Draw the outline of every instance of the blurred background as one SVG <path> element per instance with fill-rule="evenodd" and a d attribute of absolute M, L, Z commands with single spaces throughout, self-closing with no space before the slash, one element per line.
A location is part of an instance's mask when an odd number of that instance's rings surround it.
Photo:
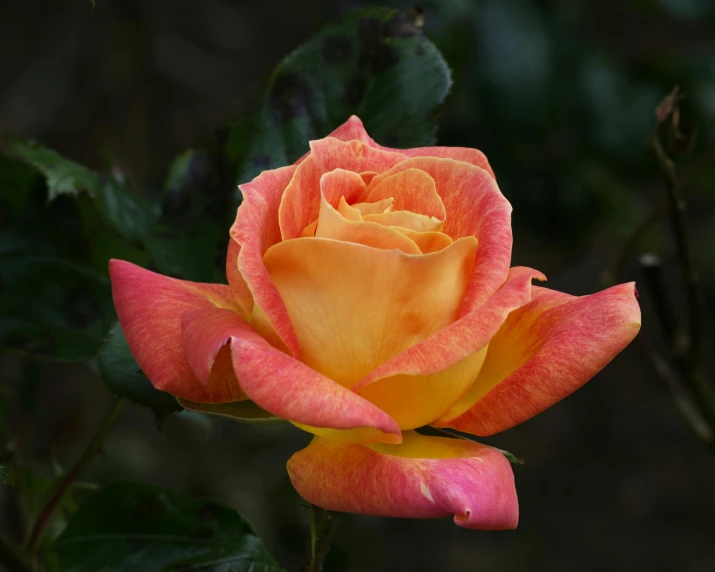
<path fill-rule="evenodd" d="M 453 68 L 453 87 L 440 113 L 438 144 L 476 147 L 487 153 L 502 190 L 514 207 L 514 262 L 543 270 L 552 288 L 580 295 L 603 288 L 627 238 L 665 196 L 662 175 L 645 137 L 654 130 L 656 104 L 678 83 L 683 93 L 683 120 L 698 129 L 694 150 L 684 160 L 689 229 L 708 307 L 705 319 L 712 335 L 715 312 L 715 2 L 704 0 L 437 0 L 422 2 L 426 32 Z M 518 530 L 510 532 L 476 532 L 459 529 L 449 519 L 418 521 L 342 515 L 325 571 L 551 571 L 650 570 L 704 572 L 715 570 L 715 455 L 692 432 L 675 410 L 670 392 L 636 343 L 570 398 L 520 426 L 484 441 L 524 457 L 526 464 L 514 467 L 522 512 Z M 216 128 L 255 112 L 272 70 L 283 57 L 343 11 L 366 6 L 411 7 L 411 2 L 180 0 L 41 0 L 4 3 L 0 9 L 0 131 L 33 138 L 98 171 L 111 159 L 138 190 L 161 185 L 170 159 L 187 147 L 213 145 Z M 137 480 L 219 500 L 246 514 L 283 567 L 298 571 L 305 552 L 309 513 L 287 479 L 285 460 L 309 438 L 291 426 L 256 427 L 186 412 L 169 416 L 160 429 L 148 409 L 128 407 L 83 481 Z M 73 462 L 114 399 L 90 367 L 37 360 L 30 373 L 24 356 L 1 354 L 3 396 L 17 405 L 2 412 L 5 433 L 16 433 L 12 448 L 16 461 L 30 468 L 23 487 L 46 487 L 56 466 Z M 669 225 L 664 220 L 635 250 L 655 253 L 662 259 L 667 291 L 681 319 L 683 302 Z M 23 526 L 15 492 L 2 484 L 2 525 L 9 531 Z M 645 330 L 658 346 L 658 331 L 649 294 L 640 287 Z M 643 280 L 635 256 L 624 267 L 618 281 Z M 712 373 L 712 344 L 708 340 L 707 365 Z"/>

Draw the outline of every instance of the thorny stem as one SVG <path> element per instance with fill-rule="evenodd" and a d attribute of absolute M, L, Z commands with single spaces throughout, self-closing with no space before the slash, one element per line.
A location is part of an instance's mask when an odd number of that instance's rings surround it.
<path fill-rule="evenodd" d="M 311 506 L 310 541 L 310 546 L 303 572 L 322 572 L 324 561 L 329 551 L 331 537 L 335 530 L 337 522 L 335 514 L 331 512 L 313 505 Z"/>
<path fill-rule="evenodd" d="M 102 423 L 79 459 L 69 471 L 58 479 L 49 492 L 49 498 L 40 512 L 31 529 L 26 546 L 27 552 L 34 552 L 43 536 L 45 529 L 54 511 L 68 489 L 79 475 L 85 470 L 101 447 L 103 441 L 114 425 L 126 402 L 120 399 L 115 404 L 112 410 Z"/>

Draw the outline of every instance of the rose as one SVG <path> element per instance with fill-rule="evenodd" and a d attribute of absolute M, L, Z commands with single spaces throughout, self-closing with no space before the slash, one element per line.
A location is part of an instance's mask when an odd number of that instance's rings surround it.
<path fill-rule="evenodd" d="M 514 426 L 554 404 L 589 380 L 633 339 L 640 326 L 640 312 L 630 283 L 581 298 L 531 285 L 532 278 L 544 280 L 543 274 L 528 268 L 509 268 L 512 242 L 509 204 L 500 192 L 485 156 L 474 149 L 436 147 L 402 150 L 380 147 L 368 135 L 354 116 L 327 138 L 311 142 L 311 151 L 294 165 L 267 171 L 240 188 L 245 196 L 231 231 L 227 262 L 228 285 L 195 283 L 164 277 L 119 260 L 110 263 L 114 302 L 126 339 L 137 361 L 155 387 L 177 396 L 186 407 L 202 410 L 266 411 L 316 435 L 311 444 L 288 460 L 288 471 L 295 488 L 307 500 L 326 509 L 387 516 L 434 517 L 452 514 L 460 527 L 501 529 L 516 527 L 518 508 L 511 465 L 498 450 L 467 440 L 429 436 L 413 431 L 422 426 L 448 427 L 484 437 Z"/>

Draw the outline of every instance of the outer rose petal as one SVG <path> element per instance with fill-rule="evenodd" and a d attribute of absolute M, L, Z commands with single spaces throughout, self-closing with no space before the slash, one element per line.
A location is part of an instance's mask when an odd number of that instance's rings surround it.
<path fill-rule="evenodd" d="M 455 319 L 473 264 L 477 243 L 473 236 L 459 240 L 440 252 L 424 255 L 409 255 L 397 250 L 381 250 L 354 243 L 318 238 L 299 238 L 274 245 L 265 255 L 264 261 L 270 275 L 287 307 L 299 341 L 302 360 L 309 366 L 343 385 L 350 387 L 383 362 L 448 325 Z"/>
<path fill-rule="evenodd" d="M 405 160 L 374 178 L 368 187 L 368 194 L 383 181 L 394 174 L 410 169 L 420 169 L 432 177 L 446 210 L 446 221 L 441 231 L 455 239 L 466 236 L 475 236 L 480 241 L 474 270 L 459 314 L 463 316 L 482 304 L 499 288 L 506 278 L 510 263 L 512 243 L 511 218 L 511 206 L 501 193 L 493 178 L 484 170 L 469 164 L 452 160 L 428 157 L 419 157 Z"/>
<path fill-rule="evenodd" d="M 377 445 L 369 446 L 341 444 L 327 439 L 315 438 L 308 447 L 297 453 L 288 461 L 287 467 L 292 482 L 298 493 L 309 502 L 328 510 L 381 516 L 415 518 L 431 518 L 453 515 L 456 525 L 474 529 L 513 529 L 518 523 L 518 504 L 512 470 L 506 458 L 495 449 L 466 440 L 424 436 L 413 432 L 404 432 L 402 445 Z"/>
<path fill-rule="evenodd" d="M 250 317 L 253 305 L 253 298 L 249 288 L 239 271 L 238 266 L 238 258 L 240 251 L 240 246 L 233 237 L 230 237 L 227 253 L 226 270 L 227 279 L 232 292 L 245 317 Z"/>
<path fill-rule="evenodd" d="M 206 385 L 200 383 L 190 368 L 183 351 L 181 339 L 181 317 L 184 312 L 199 309 L 229 308 L 223 311 L 232 313 L 241 311 L 229 287 L 224 285 L 195 283 L 166 277 L 121 260 L 110 260 L 109 267 L 114 303 L 121 326 L 131 350 L 139 366 L 156 388 L 190 401 L 205 402 L 218 400 L 231 401 L 230 393 L 210 395 Z M 221 380 L 211 380 L 217 383 Z"/>
<path fill-rule="evenodd" d="M 473 387 L 462 402 L 435 425 L 450 427 L 478 435 L 490 435 L 517 425 L 551 406 L 583 385 L 630 343 L 640 329 L 640 310 L 634 295 L 634 284 L 630 283 L 613 287 L 589 296 L 577 297 L 535 286 L 534 301 L 512 313 L 491 342 L 484 365 Z"/>
<path fill-rule="evenodd" d="M 291 357 L 276 349 L 254 331 L 237 313 L 215 308 L 184 313 L 182 322 L 183 346 L 191 368 L 202 383 L 207 383 L 215 358 L 229 346 L 234 371 L 240 387 L 250 399 L 263 409 L 279 417 L 302 424 L 323 428 L 350 430 L 361 428 L 373 429 L 371 438 L 388 442 L 399 442 L 400 432 L 394 420 L 369 402 Z"/>
<path fill-rule="evenodd" d="M 352 115 L 345 123 L 328 135 L 342 141 L 359 140 L 373 147 L 383 150 L 402 153 L 410 157 L 423 156 L 428 156 L 453 159 L 459 161 L 467 162 L 482 168 L 494 176 L 485 154 L 476 149 L 457 147 L 428 147 L 405 149 L 395 149 L 378 145 L 368 134 L 358 116 Z M 297 162 L 300 162 L 305 159 L 306 155 Z"/>
<path fill-rule="evenodd" d="M 329 137 L 324 139 L 311 142 L 311 153 L 298 167 L 281 200 L 279 213 L 280 229 L 283 240 L 300 237 L 303 229 L 318 217 L 321 193 L 320 184 L 321 177 L 326 173 L 338 169 L 359 173 L 368 170 L 381 172 L 386 170 L 403 160 L 405 155 L 378 150 L 359 141 L 344 142 Z M 345 198 L 350 203 L 357 199 L 357 196 Z"/>
<path fill-rule="evenodd" d="M 296 169 L 294 165 L 264 172 L 249 183 L 240 186 L 244 199 L 238 210 L 236 220 L 230 230 L 231 238 L 240 245 L 238 260 L 239 271 L 253 296 L 255 306 L 252 311 L 265 317 L 269 327 L 283 344 L 294 356 L 299 357 L 298 345 L 284 304 L 268 274 L 262 259 L 264 254 L 269 247 L 281 240 L 280 230 L 278 224 L 278 210 L 284 190 L 290 181 Z"/>

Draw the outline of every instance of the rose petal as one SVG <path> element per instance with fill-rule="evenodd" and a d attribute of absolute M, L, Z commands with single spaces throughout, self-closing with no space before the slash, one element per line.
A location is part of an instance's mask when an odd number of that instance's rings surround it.
<path fill-rule="evenodd" d="M 396 250 L 380 250 L 353 243 L 317 238 L 301 238 L 276 244 L 265 254 L 264 261 L 270 275 L 287 307 L 299 341 L 302 361 L 348 388 L 386 360 L 443 328 L 455 319 L 473 263 L 476 240 L 470 237 L 458 241 L 442 251 L 426 255 L 408 255 Z"/>
<path fill-rule="evenodd" d="M 370 191 L 357 200 L 361 202 L 376 202 L 389 198 L 394 198 L 393 211 L 408 211 L 435 218 L 441 221 L 445 220 L 446 212 L 442 200 L 437 192 L 434 180 L 424 171 L 417 169 L 405 169 L 387 177 L 380 177 L 380 182 L 374 186 L 370 185 Z"/>
<path fill-rule="evenodd" d="M 253 305 L 253 298 L 249 288 L 239 271 L 238 264 L 238 258 L 240 251 L 240 246 L 236 240 L 231 237 L 229 241 L 226 264 L 226 273 L 228 282 L 232 292 L 245 317 L 250 317 Z"/>
<path fill-rule="evenodd" d="M 332 239 L 360 244 L 384 250 L 397 249 L 408 254 L 421 254 L 419 247 L 408 237 L 394 229 L 375 222 L 365 222 L 361 220 L 349 220 L 329 204 L 324 195 L 321 200 L 321 205 L 315 237 Z M 359 211 L 352 209 L 358 218 L 362 218 Z M 348 209 L 342 209 L 350 216 Z"/>
<path fill-rule="evenodd" d="M 183 345 L 189 364 L 196 375 L 204 384 L 208 380 L 213 363 L 219 353 L 229 346 L 234 371 L 240 387 L 250 399 L 263 409 L 276 416 L 298 423 L 322 428 L 351 430 L 359 428 L 373 429 L 384 441 L 393 442 L 400 440 L 399 426 L 388 415 L 367 401 L 288 355 L 276 349 L 260 336 L 236 313 L 215 308 L 184 313 L 182 323 Z"/>
<path fill-rule="evenodd" d="M 156 388 L 191 401 L 211 401 L 206 385 L 200 383 L 192 371 L 184 355 L 181 338 L 181 315 L 188 311 L 203 308 L 226 308 L 226 312 L 232 313 L 241 311 L 229 287 L 224 285 L 195 283 L 166 277 L 121 260 L 109 260 L 109 271 L 112 284 L 112 294 L 119 321 L 130 348 L 139 366 Z M 230 400 L 229 394 L 215 396 L 219 399 Z M 214 379 L 214 384 L 220 383 L 220 379 Z"/>
<path fill-rule="evenodd" d="M 404 432 L 402 445 L 365 445 L 345 444 L 316 437 L 308 447 L 296 453 L 288 462 L 287 468 L 292 482 L 298 493 L 308 502 L 328 510 L 379 516 L 411 518 L 432 518 L 453 515 L 456 525 L 474 529 L 513 529 L 518 523 L 518 504 L 512 470 L 506 458 L 495 449 L 466 440 L 424 436 L 413 432 Z"/>
<path fill-rule="evenodd" d="M 497 332 L 509 313 L 530 301 L 532 289 L 531 282 L 532 278 L 545 279 L 544 275 L 533 269 L 522 267 L 516 267 L 511 269 L 507 280 L 497 292 L 482 306 L 471 313 L 440 329 L 436 333 L 392 358 L 371 372 L 355 386 L 354 390 L 359 392 L 366 386 L 380 379 L 400 374 L 416 376 L 430 375 L 445 371 L 485 347 Z"/>
<path fill-rule="evenodd" d="M 344 142 L 329 137 L 311 143 L 311 151 L 308 157 L 300 163 L 282 198 L 279 211 L 280 230 L 283 240 L 299 237 L 305 227 L 318 217 L 320 202 L 320 180 L 323 175 L 336 169 L 341 169 L 358 173 L 369 170 L 383 172 L 404 159 L 404 155 L 378 150 L 359 141 Z M 345 197 L 350 204 L 356 197 Z"/>
<path fill-rule="evenodd" d="M 437 252 L 447 247 L 453 243 L 452 239 L 447 235 L 441 232 L 418 232 L 410 229 L 393 226 L 392 228 L 410 238 L 420 249 L 422 253 Z"/>
<path fill-rule="evenodd" d="M 422 214 L 405 211 L 390 211 L 378 214 L 367 214 L 363 216 L 363 220 L 378 223 L 385 226 L 389 226 L 405 228 L 418 232 L 436 232 L 443 228 L 443 221 L 433 217 L 428 217 Z"/>
<path fill-rule="evenodd" d="M 294 356 L 299 357 L 298 345 L 284 303 L 266 271 L 262 257 L 270 246 L 281 240 L 278 218 L 278 211 L 283 192 L 296 170 L 295 165 L 264 172 L 249 183 L 240 186 L 244 199 L 238 210 L 236 220 L 230 230 L 230 236 L 241 246 L 238 258 L 239 270 L 253 296 L 254 304 L 265 317 L 270 328 L 274 331 L 281 342 Z"/>
<path fill-rule="evenodd" d="M 368 193 L 385 179 L 397 173 L 410 169 L 420 169 L 432 177 L 446 210 L 446 220 L 442 231 L 454 239 L 466 236 L 475 236 L 479 241 L 475 270 L 469 284 L 460 314 L 462 316 L 484 303 L 504 282 L 509 268 L 512 244 L 511 221 L 511 206 L 501 193 L 493 178 L 482 169 L 469 164 L 448 159 L 419 157 L 405 160 L 374 178 L 368 187 Z"/>
<path fill-rule="evenodd" d="M 473 164 L 485 170 L 493 177 L 493 172 L 485 155 L 480 151 L 475 149 L 458 147 L 426 147 L 406 149 L 395 149 L 379 145 L 368 135 L 361 121 L 357 116 L 353 115 L 342 125 L 328 135 L 342 141 L 358 140 L 376 148 L 388 151 L 397 152 L 413 157 L 422 156 L 427 156 L 443 158 L 448 158 Z M 306 155 L 298 161 L 305 159 Z"/>
<path fill-rule="evenodd" d="M 391 197 L 372 203 L 356 203 L 350 206 L 352 208 L 359 211 L 361 215 L 380 214 L 394 210 L 392 207 L 395 200 Z"/>
<path fill-rule="evenodd" d="M 511 314 L 491 342 L 484 365 L 473 387 L 453 411 L 440 420 L 437 424 L 480 435 L 490 435 L 519 424 L 561 400 L 584 384 L 616 356 L 636 335 L 640 326 L 640 310 L 634 294 L 634 284 L 630 283 L 613 287 L 589 296 L 576 297 L 535 286 L 534 300 Z"/>
<path fill-rule="evenodd" d="M 417 428 L 431 423 L 449 411 L 453 405 L 467 392 L 477 378 L 487 352 L 486 346 L 444 371 L 428 375 L 410 375 L 400 374 L 380 379 L 361 388 L 357 393 L 389 414 L 398 424 L 402 430 Z"/>

